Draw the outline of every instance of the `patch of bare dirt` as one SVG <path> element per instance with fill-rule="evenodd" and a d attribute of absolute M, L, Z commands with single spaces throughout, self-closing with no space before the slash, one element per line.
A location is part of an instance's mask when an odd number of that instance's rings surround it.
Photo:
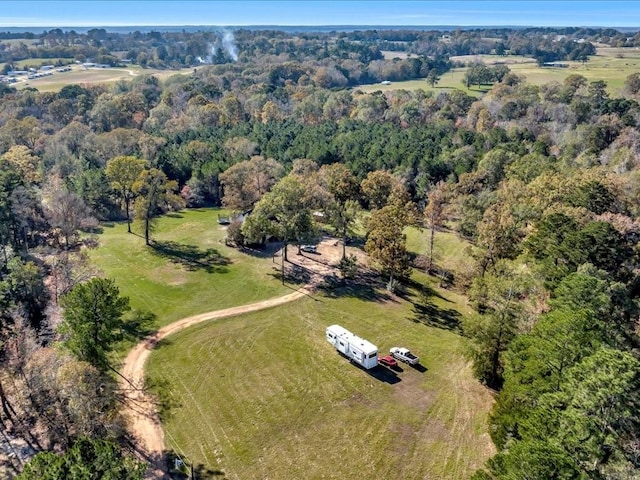
<path fill-rule="evenodd" d="M 427 410 L 433 403 L 435 399 L 433 393 L 426 391 L 422 386 L 423 377 L 421 373 L 414 371 L 411 367 L 403 365 L 404 371 L 401 382 L 394 389 L 394 397 L 398 403 L 421 410 Z"/>

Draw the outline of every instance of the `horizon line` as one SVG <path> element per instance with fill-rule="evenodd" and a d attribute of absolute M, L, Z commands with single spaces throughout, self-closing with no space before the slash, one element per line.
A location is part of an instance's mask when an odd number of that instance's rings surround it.
<path fill-rule="evenodd" d="M 458 24 L 436 23 L 414 24 L 379 24 L 375 23 L 367 24 L 289 24 L 285 23 L 281 24 L 175 24 L 149 23 L 113 24 L 86 24 L 66 25 L 44 24 L 39 25 L 33 24 L 28 25 L 0 24 L 0 28 L 12 28 L 16 29 L 37 28 L 99 28 L 116 27 L 120 28 L 127 27 L 188 27 L 192 28 L 197 27 L 214 27 L 225 28 L 248 27 L 300 27 L 311 28 L 320 27 L 324 28 L 339 27 L 386 27 L 390 28 L 395 27 L 454 27 L 477 28 L 589 28 L 605 29 L 608 28 L 614 29 L 621 28 L 636 28 L 640 29 L 640 25 L 611 26 L 603 25 L 578 25 L 560 24 L 556 25 L 516 24 Z"/>

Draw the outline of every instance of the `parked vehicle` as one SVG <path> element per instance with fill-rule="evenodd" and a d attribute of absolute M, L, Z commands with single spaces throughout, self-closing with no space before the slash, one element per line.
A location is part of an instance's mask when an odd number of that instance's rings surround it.
<path fill-rule="evenodd" d="M 419 357 L 411 353 L 409 349 L 401 347 L 394 347 L 390 349 L 391 355 L 398 360 L 407 363 L 411 365 L 415 365 L 419 363 Z"/>
<path fill-rule="evenodd" d="M 384 356 L 378 356 L 378 363 L 389 367 L 394 368 L 398 366 L 397 362 L 391 355 L 388 355 Z"/>
<path fill-rule="evenodd" d="M 305 252 L 312 253 L 317 253 L 317 246 L 315 245 L 304 244 L 306 245 L 301 245 L 301 250 Z"/>
<path fill-rule="evenodd" d="M 332 325 L 326 328 L 326 340 L 333 345 L 338 351 L 342 353 L 352 361 L 368 369 L 375 367 L 378 363 L 378 348 L 374 345 L 366 340 L 359 337 L 339 325 Z"/>

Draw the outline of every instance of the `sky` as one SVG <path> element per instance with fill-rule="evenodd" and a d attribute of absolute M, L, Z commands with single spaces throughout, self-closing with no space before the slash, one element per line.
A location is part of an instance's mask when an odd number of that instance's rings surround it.
<path fill-rule="evenodd" d="M 282 0 L 225 1 L 119 0 L 103 1 L 81 0 L 43 1 L 21 0 L 0 0 L 0 27 L 45 27 L 184 25 L 248 26 L 253 25 L 392 25 L 523 26 L 581 26 L 640 27 L 640 0 L 617 1 L 597 0 L 497 1 L 493 0 L 475 1 L 455 0 L 451 1 L 387 0 Z"/>

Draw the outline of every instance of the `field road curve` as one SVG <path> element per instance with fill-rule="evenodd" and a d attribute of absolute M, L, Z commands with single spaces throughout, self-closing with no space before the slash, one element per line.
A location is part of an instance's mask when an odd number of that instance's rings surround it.
<path fill-rule="evenodd" d="M 125 359 L 120 372 L 123 378 L 120 379 L 120 386 L 125 396 L 124 414 L 129 432 L 134 438 L 141 455 L 151 464 L 145 478 L 154 479 L 160 479 L 169 478 L 165 471 L 165 465 L 163 454 L 165 448 L 163 431 L 158 416 L 154 400 L 144 388 L 144 370 L 146 362 L 158 342 L 170 335 L 197 324 L 211 320 L 220 319 L 273 307 L 288 303 L 311 294 L 311 288 L 307 286 L 286 295 L 250 304 L 205 313 L 184 318 L 163 327 L 143 340 L 132 349 Z"/>

